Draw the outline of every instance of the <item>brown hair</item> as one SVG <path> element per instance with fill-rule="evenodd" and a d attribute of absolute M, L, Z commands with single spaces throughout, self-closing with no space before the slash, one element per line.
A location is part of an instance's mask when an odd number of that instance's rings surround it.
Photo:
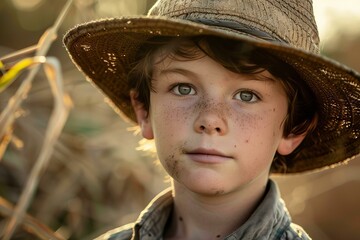
<path fill-rule="evenodd" d="M 144 104 L 144 108 L 148 110 L 150 106 L 150 91 L 155 91 L 152 87 L 152 74 L 154 63 L 154 55 L 160 50 L 165 52 L 164 57 L 169 57 L 183 61 L 201 58 L 204 53 L 219 63 L 232 72 L 244 74 L 255 74 L 265 70 L 271 73 L 274 77 L 280 81 L 283 86 L 288 98 L 288 113 L 284 123 L 284 136 L 307 134 L 307 138 L 311 137 L 311 132 L 315 129 L 317 122 L 317 108 L 316 99 L 313 93 L 293 67 L 265 51 L 245 43 L 212 36 L 198 36 L 200 37 L 182 38 L 174 38 L 160 37 L 149 40 L 140 50 L 138 53 L 137 61 L 133 63 L 132 68 L 128 76 L 129 86 L 138 92 L 138 100 Z M 274 164 L 285 166 L 286 159 L 282 155 L 276 154 Z M 300 151 L 301 146 L 289 155 L 295 155 Z"/>

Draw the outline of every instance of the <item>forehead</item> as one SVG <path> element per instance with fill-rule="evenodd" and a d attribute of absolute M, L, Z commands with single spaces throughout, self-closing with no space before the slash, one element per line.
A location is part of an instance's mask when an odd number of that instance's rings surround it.
<path fill-rule="evenodd" d="M 247 56 L 243 56 L 239 55 L 236 59 L 229 57 L 227 58 L 226 52 L 220 53 L 216 51 L 212 52 L 206 40 L 199 42 L 194 42 L 188 39 L 176 40 L 171 41 L 157 49 L 153 53 L 153 71 L 172 72 L 182 72 L 187 71 L 178 66 L 183 65 L 182 62 L 192 62 L 195 60 L 199 60 L 208 57 L 222 66 L 234 74 L 239 74 L 246 77 L 247 76 L 254 80 L 276 81 L 279 80 L 268 71 L 262 67 L 247 61 Z"/>

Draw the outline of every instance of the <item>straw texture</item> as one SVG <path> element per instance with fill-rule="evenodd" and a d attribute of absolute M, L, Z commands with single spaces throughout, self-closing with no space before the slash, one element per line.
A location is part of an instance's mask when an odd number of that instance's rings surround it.
<path fill-rule="evenodd" d="M 215 25 L 217 21 L 226 22 L 231 22 L 247 26 L 251 29 L 257 29 L 269 34 L 275 38 L 291 45 L 317 53 L 319 52 L 319 40 L 317 28 L 313 15 L 312 2 L 308 0 L 296 1 L 292 0 L 288 1 L 278 0 L 271 1 L 263 0 L 241 0 L 243 1 L 233 0 L 205 1 L 199 0 L 180 0 L 175 4 L 171 1 L 163 0 L 159 0 L 152 8 L 149 12 L 149 16 L 164 16 L 173 18 L 184 19 L 197 22 L 202 19 L 212 20 Z M 229 31 L 235 31 L 229 27 L 225 29 Z"/>

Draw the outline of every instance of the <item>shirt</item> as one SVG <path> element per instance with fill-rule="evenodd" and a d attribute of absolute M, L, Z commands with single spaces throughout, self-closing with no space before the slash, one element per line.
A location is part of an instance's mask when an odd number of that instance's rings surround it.
<path fill-rule="evenodd" d="M 307 240 L 311 239 L 301 227 L 291 222 L 290 216 L 280 195 L 278 188 L 275 182 L 269 179 L 268 186 L 264 198 L 246 222 L 235 231 L 222 239 L 227 240 L 255 240 Z M 171 189 L 167 189 L 154 198 L 141 214 L 136 222 L 111 230 L 96 239 L 98 240 L 162 240 L 163 232 L 173 206 L 173 197 Z"/>

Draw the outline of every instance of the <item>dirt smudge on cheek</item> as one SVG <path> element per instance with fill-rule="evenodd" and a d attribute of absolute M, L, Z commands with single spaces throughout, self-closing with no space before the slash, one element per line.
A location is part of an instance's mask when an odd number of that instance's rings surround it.
<path fill-rule="evenodd" d="M 175 155 L 173 154 L 169 156 L 165 159 L 165 162 L 166 166 L 165 167 L 169 175 L 174 178 L 177 179 L 179 175 L 179 167 L 178 169 L 179 162 L 176 158 L 175 160 Z"/>
<path fill-rule="evenodd" d="M 177 179 L 179 178 L 179 173 L 180 173 L 178 165 L 178 162 L 179 164 L 178 160 L 174 160 L 172 167 L 172 169 L 173 177 Z"/>
<path fill-rule="evenodd" d="M 164 166 L 166 170 L 170 176 L 177 180 L 179 180 L 180 176 L 182 170 L 180 157 L 183 152 L 183 149 L 186 143 L 185 141 L 179 148 L 173 150 L 170 155 L 166 158 L 165 159 L 165 166 Z"/>

